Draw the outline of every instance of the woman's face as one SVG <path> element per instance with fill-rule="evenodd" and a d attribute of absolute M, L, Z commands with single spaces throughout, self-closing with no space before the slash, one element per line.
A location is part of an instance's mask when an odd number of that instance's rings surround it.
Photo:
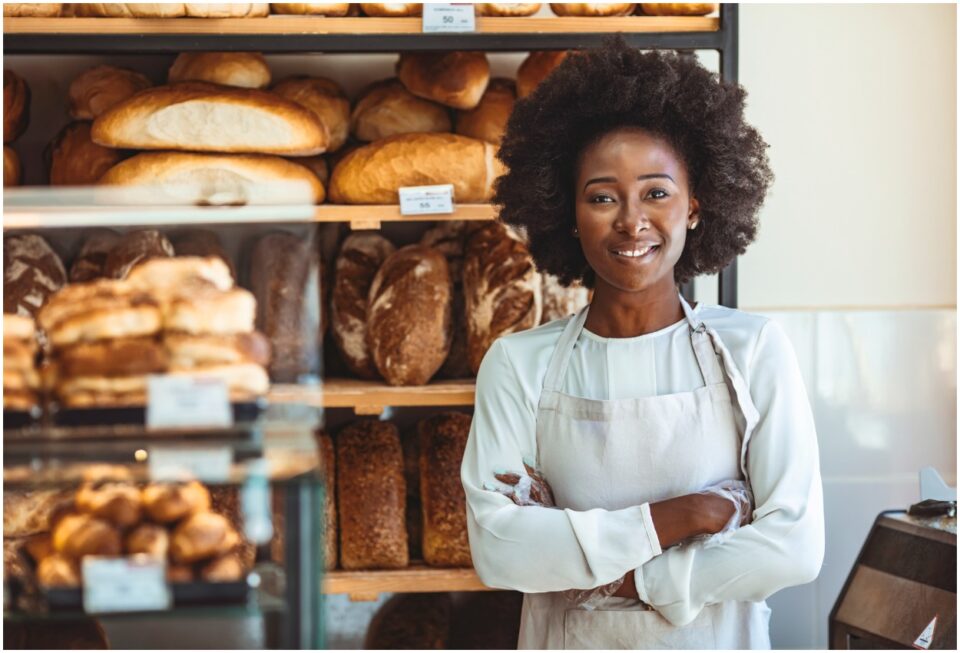
<path fill-rule="evenodd" d="M 682 252 L 688 227 L 698 220 L 698 203 L 690 195 L 687 171 L 682 159 L 665 140 L 640 129 L 618 129 L 603 136 L 582 151 L 576 185 L 576 222 L 583 251 L 597 278 L 597 284 L 606 284 L 623 292 L 638 292 L 656 286 L 674 287 L 674 268 Z"/>

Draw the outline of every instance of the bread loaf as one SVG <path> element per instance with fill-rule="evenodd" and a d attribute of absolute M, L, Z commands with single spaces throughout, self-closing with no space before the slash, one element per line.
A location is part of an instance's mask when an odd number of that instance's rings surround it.
<path fill-rule="evenodd" d="M 155 150 L 166 149 L 209 152 L 273 154 L 303 156 L 321 153 L 328 147 L 325 128 L 311 112 L 298 104 L 266 91 L 219 86 L 202 82 L 182 82 L 177 84 L 150 88 L 107 110 L 97 118 L 93 125 L 92 136 L 94 141 L 104 146 Z"/>
<path fill-rule="evenodd" d="M 164 330 L 191 335 L 221 335 L 226 336 L 243 333 L 248 333 L 253 330 L 256 313 L 256 300 L 250 291 L 239 287 L 224 291 L 213 289 L 202 289 L 172 297 L 164 305 Z"/>
<path fill-rule="evenodd" d="M 149 229 L 132 231 L 123 235 L 106 257 L 103 272 L 105 277 L 115 279 L 125 279 L 133 268 L 137 265 L 151 259 L 161 257 L 172 257 L 174 253 L 173 246 L 165 236 L 158 231 Z"/>
<path fill-rule="evenodd" d="M 516 89 L 518 98 L 523 98 L 531 94 L 536 88 L 568 55 L 569 51 L 537 51 L 531 53 L 521 64 L 517 72 Z"/>
<path fill-rule="evenodd" d="M 408 536 L 408 547 L 410 560 L 422 560 L 423 522 L 423 515 L 420 491 L 419 458 L 419 435 L 415 424 L 410 428 L 404 429 L 401 433 L 401 443 L 404 461 L 404 474 L 406 489 L 406 529 Z"/>
<path fill-rule="evenodd" d="M 57 17 L 61 16 L 63 3 L 3 3 L 3 17 Z"/>
<path fill-rule="evenodd" d="M 57 353 L 57 360 L 60 374 L 69 377 L 104 376 L 121 376 L 155 374 L 165 372 L 169 363 L 166 348 L 152 336 L 117 338 L 92 342 L 81 342 L 60 349 Z"/>
<path fill-rule="evenodd" d="M 367 345 L 368 295 L 375 276 L 383 262 L 397 248 L 377 232 L 361 232 L 352 234 L 345 239 L 337 256 L 331 303 L 331 327 L 333 339 L 341 353 L 344 361 L 353 373 L 364 379 L 375 379 L 378 374 Z"/>
<path fill-rule="evenodd" d="M 244 18 L 263 17 L 269 15 L 269 3 L 184 3 L 185 12 L 187 17 L 200 18 Z"/>
<path fill-rule="evenodd" d="M 322 471 L 324 479 L 324 514 L 323 537 L 323 551 L 324 569 L 330 570 L 337 568 L 338 558 L 338 536 L 336 490 L 336 453 L 332 438 L 324 432 L 320 432 L 317 437 L 320 456 L 322 463 Z"/>
<path fill-rule="evenodd" d="M 475 6 L 476 15 L 481 16 L 530 16 L 536 14 L 541 8 L 541 3 L 477 3 Z"/>
<path fill-rule="evenodd" d="M 129 554 L 142 554 L 159 559 L 166 560 L 169 548 L 169 535 L 166 528 L 155 524 L 147 523 L 142 523 L 126 535 L 124 543 L 125 552 Z"/>
<path fill-rule="evenodd" d="M 3 240 L 4 289 L 3 294 L 4 312 L 26 316 L 36 316 L 39 310 L 66 282 L 66 271 L 59 257 L 42 237 L 37 235 L 8 235 Z"/>
<path fill-rule="evenodd" d="M 135 18 L 172 18 L 181 17 L 186 15 L 184 3 L 74 3 L 74 12 L 77 17 L 112 17 Z"/>
<path fill-rule="evenodd" d="M 354 137 L 362 141 L 374 141 L 400 134 L 411 133 L 447 132 L 452 130 L 448 108 L 418 97 L 411 93 L 396 79 L 392 78 L 372 84 L 362 91 L 351 115 L 351 131 Z"/>
<path fill-rule="evenodd" d="M 271 78 L 270 70 L 265 59 L 261 53 L 253 52 L 234 52 L 186 52 L 178 55 L 168 72 L 168 84 L 174 84 L 179 82 L 192 81 L 206 82 L 226 86 L 259 89 L 269 86 Z"/>
<path fill-rule="evenodd" d="M 367 419 L 356 422 L 343 429 L 338 435 L 336 443 L 337 495 L 340 532 L 340 559 L 343 569 L 381 569 L 402 568 L 408 565 L 407 535 L 405 529 L 405 488 L 401 445 L 396 427 L 392 423 Z"/>
<path fill-rule="evenodd" d="M 577 283 L 570 286 L 562 286 L 556 276 L 546 273 L 541 273 L 542 283 L 542 301 L 543 309 L 540 323 L 544 324 L 551 321 L 567 317 L 576 313 L 589 303 L 590 293 L 589 289 Z"/>
<path fill-rule="evenodd" d="M 172 296 L 187 299 L 200 298 L 203 292 L 211 289 L 226 291 L 234 288 L 234 280 L 227 265 L 221 258 L 213 256 L 207 257 L 181 256 L 174 258 L 156 258 L 137 266 L 131 272 L 128 278 L 130 287 L 141 290 L 160 300 L 168 301 Z"/>
<path fill-rule="evenodd" d="M 397 77 L 409 91 L 415 95 L 457 109 L 472 109 L 478 104 L 489 82 L 490 68 L 485 54 L 481 52 L 454 52 L 408 52 L 402 53 L 396 67 Z"/>
<path fill-rule="evenodd" d="M 486 141 L 496 145 L 500 144 L 516 99 L 516 86 L 512 80 L 497 78 L 491 81 L 479 104 L 474 109 L 458 112 L 456 122 L 456 132 L 462 135 Z"/>
<path fill-rule="evenodd" d="M 114 231 L 104 228 L 94 228 L 84 233 L 84 238 L 82 246 L 74 259 L 69 272 L 69 282 L 74 283 L 87 282 L 104 276 L 103 269 L 107 256 L 120 239 L 120 235 Z"/>
<path fill-rule="evenodd" d="M 302 166 L 277 156 L 199 154 L 183 152 L 144 152 L 120 162 L 101 176 L 98 184 L 129 186 L 161 186 L 170 196 L 178 198 L 189 204 L 245 204 L 257 192 L 256 185 L 272 182 L 298 182 L 305 187 L 315 203 L 321 203 L 325 197 L 324 188 L 315 175 Z"/>
<path fill-rule="evenodd" d="M 18 186 L 21 182 L 21 165 L 19 157 L 15 150 L 11 146 L 4 145 L 3 151 L 4 153 L 4 172 L 3 183 L 4 187 Z"/>
<path fill-rule="evenodd" d="M 463 258 L 467 235 L 467 224 L 462 221 L 442 221 L 426 231 L 419 244 L 434 248 L 446 257 L 453 282 L 452 325 L 452 338 L 450 351 L 440 371 L 439 375 L 445 378 L 461 379 L 471 375 L 467 354 L 466 313 L 462 282 Z"/>
<path fill-rule="evenodd" d="M 275 14 L 310 15 L 335 16 L 339 17 L 347 15 L 350 9 L 351 3 L 271 3 L 271 12 Z"/>
<path fill-rule="evenodd" d="M 406 186 L 453 184 L 455 201 L 462 203 L 489 201 L 492 196 L 493 183 L 504 171 L 503 165 L 495 156 L 495 147 L 489 143 L 452 134 L 405 134 L 384 139 L 359 148 L 344 157 L 334 169 L 331 179 L 329 192 L 332 202 L 351 204 L 398 204 L 398 188 Z"/>
<path fill-rule="evenodd" d="M 350 112 L 350 102 L 340 87 L 331 80 L 320 77 L 297 76 L 285 79 L 275 85 L 271 90 L 281 97 L 294 102 L 311 111 L 328 132 L 328 142 L 327 151 L 334 151 L 343 146 L 349 134 Z"/>
<path fill-rule="evenodd" d="M 14 72 L 4 69 L 4 107 L 3 111 L 4 133 L 4 144 L 10 143 L 15 140 L 26 130 L 29 119 L 30 97 L 30 90 L 25 81 Z"/>
<path fill-rule="evenodd" d="M 142 506 L 140 492 L 133 484 L 108 482 L 106 483 L 86 483 L 78 489 L 75 500 L 76 508 L 82 512 L 107 521 L 121 528 L 126 528 L 134 525 L 140 521 Z"/>
<path fill-rule="evenodd" d="M 418 16 L 422 15 L 422 3 L 360 3 L 360 7 L 366 16 L 377 17 L 405 17 Z"/>
<path fill-rule="evenodd" d="M 82 514 L 73 514 L 66 516 L 57 522 L 53 529 L 52 536 L 53 547 L 56 552 L 78 559 L 88 555 L 117 556 L 122 550 L 120 532 L 106 521 Z"/>
<path fill-rule="evenodd" d="M 635 3 L 550 3 L 551 10 L 558 16 L 576 16 L 580 17 L 603 16 L 623 16 L 631 14 L 635 8 Z"/>
<path fill-rule="evenodd" d="M 452 595 L 445 593 L 397 594 L 383 604 L 374 615 L 367 630 L 364 645 L 364 649 L 383 650 L 407 649 L 418 650 L 440 650 L 449 648 L 448 644 L 452 615 Z"/>
<path fill-rule="evenodd" d="M 515 237 L 500 222 L 489 222 L 471 236 L 467 245 L 464 267 L 464 289 L 467 317 L 468 355 L 472 371 L 476 375 L 484 355 L 494 340 L 502 336 L 538 326 L 542 313 L 541 281 L 527 246 Z"/>
<path fill-rule="evenodd" d="M 71 83 L 68 92 L 68 112 L 74 120 L 93 120 L 109 108 L 128 99 L 137 93 L 151 86 L 150 80 L 142 74 L 131 70 L 110 65 L 99 65 L 88 69 L 75 78 Z"/>
<path fill-rule="evenodd" d="M 200 577 L 207 582 L 234 582 L 243 578 L 245 571 L 243 563 L 238 555 L 234 554 L 227 554 L 216 558 L 205 564 L 200 571 Z"/>
<path fill-rule="evenodd" d="M 111 168 L 124 158 L 121 151 L 101 146 L 92 141 L 90 122 L 78 121 L 67 124 L 49 145 L 46 153 L 50 186 L 73 185 L 94 185 Z"/>
<path fill-rule="evenodd" d="M 716 12 L 719 6 L 718 3 L 641 3 L 639 6 L 643 14 L 654 16 L 703 16 Z"/>
<path fill-rule="evenodd" d="M 374 363 L 383 378 L 391 385 L 424 385 L 437 372 L 448 355 L 451 343 L 452 284 L 446 259 L 436 250 L 418 245 L 411 245 L 400 249 L 389 256 L 380 267 L 370 288 L 368 309 L 367 340 Z"/>
<path fill-rule="evenodd" d="M 239 535 L 225 516 L 211 512 L 200 512 L 192 515 L 180 523 L 173 531 L 170 542 L 170 557 L 176 563 L 189 564 L 226 554 L 235 548 L 240 542 Z"/>
<path fill-rule="evenodd" d="M 326 158 L 323 154 L 310 157 L 294 157 L 286 159 L 293 163 L 303 166 L 312 172 L 316 177 L 323 187 L 327 187 L 329 180 L 329 166 Z"/>
<path fill-rule="evenodd" d="M 53 553 L 40 561 L 37 567 L 37 581 L 41 586 L 54 588 L 61 587 L 66 588 L 79 586 L 81 582 L 81 576 L 79 566 L 71 557 L 57 553 Z"/>
<path fill-rule="evenodd" d="M 463 413 L 451 412 L 439 414 L 421 421 L 418 426 L 420 463 L 420 483 L 423 512 L 423 555 L 426 563 L 433 566 L 450 567 L 471 567 L 472 563 L 467 535 L 466 512 L 466 499 L 460 479 L 460 468 L 471 424 L 471 417 Z"/>
<path fill-rule="evenodd" d="M 209 491 L 200 483 L 195 481 L 184 483 L 151 483 L 142 490 L 142 501 L 144 509 L 149 517 L 154 521 L 160 523 L 168 523 L 178 521 L 192 514 L 208 511 L 211 505 L 211 499 Z"/>
<path fill-rule="evenodd" d="M 317 254 L 311 243 L 286 232 L 278 232 L 262 236 L 254 246 L 251 257 L 249 286 L 257 299 L 256 328 L 269 338 L 272 354 L 270 376 L 276 382 L 293 382 L 300 376 L 313 373 L 318 359 L 318 344 L 317 331 L 308 314 L 306 306 L 308 302 L 307 289 L 315 286 L 309 281 L 316 276 L 318 265 Z"/>

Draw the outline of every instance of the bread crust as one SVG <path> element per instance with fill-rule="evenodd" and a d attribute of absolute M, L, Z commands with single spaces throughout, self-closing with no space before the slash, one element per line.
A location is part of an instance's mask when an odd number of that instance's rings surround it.
<path fill-rule="evenodd" d="M 190 564 L 228 553 L 240 543 L 240 538 L 234 528 L 224 516 L 210 512 L 198 512 L 188 517 L 175 528 L 172 534 L 170 544 L 170 557 L 175 563 Z"/>
<path fill-rule="evenodd" d="M 634 11 L 635 3 L 550 3 L 551 10 L 558 16 L 574 16 L 583 17 L 606 16 L 625 16 L 630 14 Z"/>
<path fill-rule="evenodd" d="M 99 65 L 88 69 L 79 75 L 71 82 L 68 92 L 68 112 L 74 120 L 93 120 L 108 109 L 153 85 L 145 75 L 129 69 L 108 65 Z"/>
<path fill-rule="evenodd" d="M 279 96 L 299 104 L 313 113 L 328 132 L 328 142 L 327 151 L 332 152 L 342 147 L 348 138 L 350 118 L 350 103 L 343 91 L 336 83 L 329 79 L 320 77 L 298 76 L 284 79 L 273 86 L 271 90 Z"/>
<path fill-rule="evenodd" d="M 420 421 L 418 425 L 420 465 L 420 485 L 423 515 L 423 557 L 428 565 L 446 567 L 471 567 L 472 562 L 467 534 L 466 513 L 466 498 L 460 478 L 460 468 L 470 429 L 471 417 L 458 411 L 439 414 Z"/>
<path fill-rule="evenodd" d="M 270 69 L 263 54 L 254 52 L 186 52 L 178 55 L 168 72 L 168 83 L 173 84 L 186 81 L 197 81 L 234 87 L 260 89 L 268 87 L 271 80 Z"/>
<path fill-rule="evenodd" d="M 168 352 L 153 336 L 134 338 L 117 338 L 92 342 L 81 342 L 59 349 L 56 354 L 61 374 L 67 377 L 102 376 L 121 376 L 155 374 L 164 372 L 168 366 Z"/>
<path fill-rule="evenodd" d="M 275 14 L 306 15 L 318 15 L 334 17 L 339 17 L 346 16 L 350 10 L 351 3 L 271 3 L 271 12 Z"/>
<path fill-rule="evenodd" d="M 195 513 L 209 511 L 211 504 L 211 499 L 209 491 L 204 485 L 196 481 L 191 481 L 184 483 L 150 483 L 141 492 L 142 502 L 147 515 L 154 521 L 160 523 L 168 523 L 176 521 Z"/>
<path fill-rule="evenodd" d="M 175 333 L 165 333 L 163 342 L 172 367 L 183 369 L 227 364 L 250 363 L 266 367 L 270 359 L 270 350 L 269 341 L 259 332 L 225 335 L 191 335 Z"/>
<path fill-rule="evenodd" d="M 116 244 L 108 253 L 104 263 L 103 273 L 106 277 L 119 280 L 126 279 L 134 267 L 156 258 L 168 258 L 174 255 L 173 246 L 161 232 L 151 229 L 129 231 L 121 237 Z"/>
<path fill-rule="evenodd" d="M 542 81 L 569 55 L 569 51 L 537 51 L 531 53 L 521 64 L 518 70 L 516 84 L 517 98 L 524 98 L 531 94 Z"/>
<path fill-rule="evenodd" d="M 3 112 L 4 134 L 4 144 L 10 143 L 15 140 L 26 130 L 29 120 L 29 112 L 31 95 L 29 87 L 23 79 L 13 71 L 4 69 L 4 107 Z"/>
<path fill-rule="evenodd" d="M 397 77 L 409 91 L 415 95 L 457 109 L 472 109 L 478 104 L 487 86 L 490 76 L 489 63 L 484 52 L 451 51 L 453 52 L 409 52 L 401 53 L 396 69 Z"/>
<path fill-rule="evenodd" d="M 59 17 L 62 12 L 63 3 L 3 3 L 3 17 Z"/>
<path fill-rule="evenodd" d="M 256 311 L 256 300 L 251 292 L 243 288 L 235 287 L 226 291 L 211 289 L 171 297 L 164 307 L 164 330 L 193 335 L 226 335 L 249 332 L 253 330 Z"/>
<path fill-rule="evenodd" d="M 82 246 L 73 260 L 69 272 L 69 279 L 71 283 L 81 283 L 91 281 L 103 277 L 103 267 L 110 250 L 118 243 L 121 235 L 112 230 L 104 228 L 94 228 L 85 232 Z"/>
<path fill-rule="evenodd" d="M 456 133 L 488 142 L 498 146 L 501 141 L 516 100 L 516 85 L 511 79 L 497 78 L 491 81 L 479 104 L 474 109 L 457 112 L 456 125 Z"/>
<path fill-rule="evenodd" d="M 125 155 L 121 151 L 101 146 L 93 142 L 90 135 L 91 131 L 90 123 L 85 121 L 76 121 L 66 125 L 49 145 L 47 150 L 49 182 L 51 186 L 90 185 L 96 184 L 103 174 L 123 159 Z"/>
<path fill-rule="evenodd" d="M 654 16 L 701 16 L 710 14 L 718 10 L 719 6 L 718 3 L 640 3 L 639 7 L 643 14 Z"/>
<path fill-rule="evenodd" d="M 396 77 L 373 83 L 361 92 L 351 115 L 351 132 L 358 140 L 370 142 L 401 134 L 414 133 L 451 132 L 451 123 L 449 109 L 437 103 L 418 97 L 406 89 Z"/>
<path fill-rule="evenodd" d="M 476 15 L 480 16 L 519 17 L 530 16 L 536 14 L 541 8 L 541 3 L 476 3 Z"/>
<path fill-rule="evenodd" d="M 372 17 L 413 17 L 422 15 L 422 3 L 359 3 L 364 15 Z"/>

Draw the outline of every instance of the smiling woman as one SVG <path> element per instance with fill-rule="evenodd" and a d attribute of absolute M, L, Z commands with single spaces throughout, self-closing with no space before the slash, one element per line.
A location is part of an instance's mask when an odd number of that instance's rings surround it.
<path fill-rule="evenodd" d="M 755 238 L 758 212 L 772 178 L 760 133 L 743 121 L 744 89 L 722 81 L 691 59 L 671 53 L 642 53 L 617 40 L 595 50 L 568 56 L 532 94 L 516 103 L 499 154 L 508 169 L 495 186 L 501 219 L 527 234 L 536 266 L 569 282 L 579 279 L 595 290 L 590 305 L 576 315 L 498 339 L 488 351 L 478 373 L 474 416 L 462 466 L 472 560 L 486 585 L 526 592 L 519 644 L 520 648 L 636 648 L 730 649 L 770 647 L 767 597 L 780 589 L 814 580 L 823 559 L 823 506 L 816 435 L 810 406 L 791 344 L 777 324 L 763 317 L 700 302 L 692 308 L 678 292 L 678 283 L 722 269 Z"/>

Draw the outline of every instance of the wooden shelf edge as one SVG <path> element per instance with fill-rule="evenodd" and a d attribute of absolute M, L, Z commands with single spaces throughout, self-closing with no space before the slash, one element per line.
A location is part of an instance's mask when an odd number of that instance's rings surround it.
<path fill-rule="evenodd" d="M 325 573 L 322 582 L 322 594 L 348 594 L 355 600 L 375 600 L 380 593 L 413 593 L 436 592 L 494 591 L 482 583 L 475 570 L 471 568 L 451 569 L 416 566 L 404 569 L 369 571 L 350 571 L 338 570 Z"/>
<path fill-rule="evenodd" d="M 474 404 L 475 384 L 474 379 L 436 381 L 424 386 L 394 387 L 381 382 L 365 381 L 357 379 L 329 379 L 316 386 L 304 386 L 289 384 L 273 384 L 267 398 L 273 404 L 299 404 L 327 408 L 354 408 L 358 414 L 378 414 L 387 406 L 397 407 L 470 406 Z"/>
<path fill-rule="evenodd" d="M 458 204 L 454 206 L 454 212 L 449 214 L 404 215 L 400 213 L 400 205 L 345 205 L 323 204 L 315 207 L 313 222 L 348 222 L 352 224 L 363 225 L 368 223 L 391 222 L 441 221 L 462 220 L 470 221 L 477 220 L 492 220 L 497 218 L 497 208 L 490 204 Z M 365 228 L 361 226 L 354 228 Z"/>

